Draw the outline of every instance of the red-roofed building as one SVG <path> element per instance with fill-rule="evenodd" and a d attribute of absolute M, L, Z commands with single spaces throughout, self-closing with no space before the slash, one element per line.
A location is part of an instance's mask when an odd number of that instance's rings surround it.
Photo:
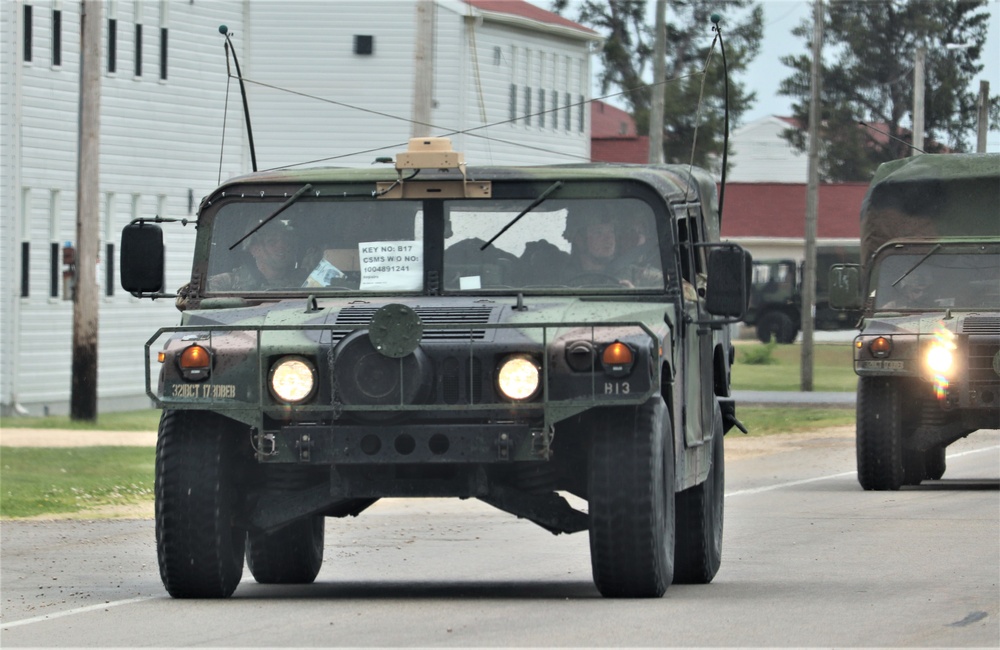
<path fill-rule="evenodd" d="M 749 183 L 727 182 L 723 199 L 722 236 L 746 247 L 756 259 L 791 258 L 800 260 L 804 258 L 805 224 L 807 185 L 794 183 Z M 817 225 L 817 244 L 858 245 L 860 233 L 860 206 L 868 187 L 866 183 L 840 183 L 819 185 Z"/>
<path fill-rule="evenodd" d="M 567 28 L 572 30 L 585 32 L 594 35 L 598 35 L 595 31 L 587 27 L 529 3 L 523 0 L 462 0 L 467 4 L 484 13 L 503 14 L 515 19 L 519 18 L 536 23 L 542 23 L 553 26 Z"/>
<path fill-rule="evenodd" d="M 632 116 L 628 112 L 596 99 L 591 106 L 591 159 L 595 162 L 647 163 L 650 142 L 648 136 L 639 136 Z"/>

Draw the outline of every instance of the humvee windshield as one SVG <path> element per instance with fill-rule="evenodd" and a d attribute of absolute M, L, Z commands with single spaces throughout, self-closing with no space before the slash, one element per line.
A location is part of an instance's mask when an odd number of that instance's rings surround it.
<path fill-rule="evenodd" d="M 876 260 L 875 299 L 875 309 L 925 310 L 930 309 L 1000 309 L 1000 244 L 964 244 L 960 245 L 912 246 L 900 245 L 883 254 Z"/>
<path fill-rule="evenodd" d="M 260 227 L 281 203 L 233 201 L 219 207 L 213 221 L 206 288 L 207 293 L 276 292 L 280 293 L 367 292 L 423 292 L 425 269 L 442 268 L 441 284 L 444 292 L 501 291 L 561 291 L 583 287 L 601 292 L 663 291 L 664 277 L 654 213 L 649 204 L 637 198 L 547 201 L 518 218 L 531 200 L 442 200 L 443 227 L 426 229 L 444 234 L 435 242 L 425 242 L 424 206 L 422 201 L 322 200 L 303 198 Z"/>

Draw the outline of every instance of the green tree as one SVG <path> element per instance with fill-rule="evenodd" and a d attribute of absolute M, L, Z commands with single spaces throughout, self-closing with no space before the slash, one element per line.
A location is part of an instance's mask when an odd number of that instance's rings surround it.
<path fill-rule="evenodd" d="M 925 152 L 967 151 L 976 127 L 977 96 L 968 89 L 976 74 L 984 68 L 979 62 L 987 35 L 989 13 L 984 10 L 986 0 L 941 1 L 937 0 L 830 0 L 824 20 L 824 60 L 822 68 L 820 176 L 825 181 L 868 181 L 880 163 L 910 155 L 913 96 L 913 74 L 917 47 L 925 46 Z M 809 112 L 812 16 L 792 31 L 805 40 L 807 54 L 782 57 L 781 62 L 795 71 L 780 83 L 779 94 L 793 98 L 793 112 L 802 128 L 785 130 L 784 136 L 797 150 L 806 151 Z M 1000 99 L 993 97 L 990 104 L 994 122 L 1000 109 Z M 865 122 L 899 139 L 890 138 L 857 123 Z M 948 43 L 970 45 L 963 49 L 946 49 Z"/>
<path fill-rule="evenodd" d="M 686 163 L 692 160 L 692 149 L 697 132 L 697 147 L 694 153 L 694 164 L 708 167 L 721 156 L 724 127 L 724 80 L 722 62 L 717 43 L 702 86 L 703 74 L 715 34 L 709 17 L 719 12 L 729 72 L 729 108 L 731 127 L 739 123 L 741 117 L 755 102 L 757 95 L 737 79 L 759 52 L 763 29 L 763 9 L 749 0 L 688 0 L 668 3 L 666 35 L 666 80 L 664 99 L 664 161 Z M 601 58 L 603 67 L 599 78 L 602 96 L 618 89 L 635 119 L 640 134 L 648 134 L 652 94 L 651 83 L 655 30 L 646 0 L 583 0 L 574 19 L 596 30 L 605 37 Z M 553 0 L 553 11 L 562 12 L 571 4 L 569 0 Z"/>

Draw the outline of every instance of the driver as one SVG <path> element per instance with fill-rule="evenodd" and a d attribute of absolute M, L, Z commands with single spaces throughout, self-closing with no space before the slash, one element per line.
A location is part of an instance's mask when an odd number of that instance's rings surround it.
<path fill-rule="evenodd" d="M 929 270 L 919 266 L 899 281 L 895 298 L 884 304 L 883 308 L 920 308 L 932 306 L 934 302 L 930 293 L 932 278 Z"/>
<path fill-rule="evenodd" d="M 208 287 L 214 291 L 253 290 L 302 287 L 305 274 L 304 268 L 312 269 L 314 265 L 299 266 L 292 229 L 282 224 L 276 224 L 270 227 L 266 226 L 249 237 L 244 244 L 244 248 L 250 255 L 250 259 L 230 272 L 220 274 L 209 278 Z"/>

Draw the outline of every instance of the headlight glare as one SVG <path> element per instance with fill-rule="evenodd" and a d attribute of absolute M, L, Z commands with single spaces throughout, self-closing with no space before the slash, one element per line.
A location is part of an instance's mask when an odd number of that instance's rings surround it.
<path fill-rule="evenodd" d="M 953 363 L 953 355 L 951 350 L 944 346 L 934 344 L 928 350 L 926 356 L 926 362 L 929 369 L 935 373 L 943 375 L 948 374 L 952 367 Z"/>
<path fill-rule="evenodd" d="M 313 364 L 303 357 L 285 357 L 273 365 L 270 373 L 269 382 L 272 393 L 279 400 L 292 404 L 300 403 L 312 396 L 316 385 L 316 372 Z"/>
<path fill-rule="evenodd" d="M 497 376 L 497 384 L 499 389 L 507 398 L 517 401 L 527 400 L 536 394 L 540 385 L 540 370 L 537 364 L 528 355 L 514 355 L 506 358 L 500 363 Z"/>

